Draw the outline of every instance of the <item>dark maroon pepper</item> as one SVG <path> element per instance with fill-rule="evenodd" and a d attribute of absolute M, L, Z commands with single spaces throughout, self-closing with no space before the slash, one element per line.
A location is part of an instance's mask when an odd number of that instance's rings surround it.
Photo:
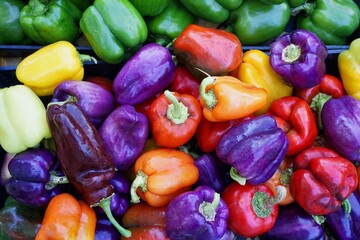
<path fill-rule="evenodd" d="M 115 191 L 109 181 L 114 177 L 114 165 L 104 149 L 102 140 L 94 125 L 90 121 L 85 114 L 75 102 L 68 102 L 61 105 L 54 103 L 48 105 L 47 112 L 47 119 L 57 151 L 57 155 L 62 169 L 65 175 L 68 179 L 70 183 L 92 207 L 98 206 L 103 209 L 110 220 L 121 234 L 128 237 L 131 236 L 131 232 L 119 225 L 113 216 L 110 209 L 110 201 Z"/>

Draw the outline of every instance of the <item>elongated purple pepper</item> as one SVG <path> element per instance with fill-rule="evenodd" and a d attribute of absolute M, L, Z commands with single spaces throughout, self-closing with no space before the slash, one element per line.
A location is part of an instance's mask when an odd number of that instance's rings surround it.
<path fill-rule="evenodd" d="M 141 103 L 153 96 L 163 91 L 173 80 L 175 69 L 175 65 L 172 59 L 172 55 L 168 49 L 156 43 L 149 43 L 138 50 L 125 64 L 121 69 L 115 78 L 113 84 L 113 90 L 118 104 L 128 104 L 133 105 Z"/>

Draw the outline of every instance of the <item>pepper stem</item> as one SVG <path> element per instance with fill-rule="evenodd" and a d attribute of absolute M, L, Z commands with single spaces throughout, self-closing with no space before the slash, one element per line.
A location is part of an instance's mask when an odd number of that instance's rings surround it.
<path fill-rule="evenodd" d="M 127 238 L 131 236 L 131 231 L 122 227 L 113 216 L 111 210 L 110 203 L 111 197 L 114 195 L 110 195 L 112 196 L 105 198 L 101 200 L 97 206 L 101 207 L 104 211 L 106 215 L 115 228 L 117 229 L 122 236 L 127 237 Z"/>
<path fill-rule="evenodd" d="M 131 200 L 132 203 L 138 203 L 140 202 L 140 198 L 137 194 L 136 192 L 137 188 L 140 188 L 141 191 L 146 192 L 147 190 L 147 182 L 148 176 L 141 170 L 139 170 L 133 182 L 132 182 L 130 190 Z"/>
<path fill-rule="evenodd" d="M 214 77 L 209 76 L 205 78 L 204 78 L 201 83 L 199 89 L 201 98 L 204 100 L 205 106 L 207 108 L 211 110 L 212 109 L 215 107 L 218 101 L 216 95 L 213 90 L 214 89 L 206 90 L 209 85 L 214 84 L 216 80 Z"/>
<path fill-rule="evenodd" d="M 171 121 L 176 124 L 181 124 L 185 122 L 188 118 L 189 114 L 188 112 L 188 108 L 181 102 L 177 100 L 173 93 L 168 90 L 167 89 L 164 93 L 167 99 L 171 101 L 171 104 L 169 105 L 168 106 L 166 114 L 166 117 Z"/>
<path fill-rule="evenodd" d="M 301 48 L 297 45 L 290 43 L 289 45 L 285 47 L 282 51 L 282 61 L 286 63 L 292 63 L 296 61 L 300 58 L 301 54 Z"/>
<path fill-rule="evenodd" d="M 80 60 L 82 63 L 90 61 L 93 61 L 96 65 L 97 63 L 97 59 L 89 55 L 85 54 L 78 54 L 78 56 Z"/>
<path fill-rule="evenodd" d="M 311 15 L 314 10 L 316 6 L 316 3 L 314 2 L 312 3 L 305 3 L 299 6 L 292 9 L 291 11 L 291 15 L 294 16 L 295 16 L 301 12 L 301 11 L 305 11 L 306 13 L 306 15 Z"/>
<path fill-rule="evenodd" d="M 267 193 L 258 191 L 254 195 L 252 199 L 252 204 L 255 214 L 260 218 L 264 218 L 268 217 L 271 213 L 272 211 L 272 207 L 280 202 L 285 198 L 286 194 L 286 187 L 280 185 L 276 187 L 276 192 L 275 196 L 271 197 Z"/>
<path fill-rule="evenodd" d="M 312 217 L 318 225 L 320 225 L 324 223 L 325 221 L 325 217 L 321 215 L 311 215 Z"/>
<path fill-rule="evenodd" d="M 208 221 L 213 221 L 215 220 L 216 212 L 217 211 L 215 211 L 220 202 L 220 194 L 216 192 L 215 191 L 214 197 L 212 202 L 207 202 L 203 201 L 199 206 L 199 212 L 203 215 L 207 222 Z"/>
<path fill-rule="evenodd" d="M 342 204 L 343 209 L 344 207 L 344 213 L 345 211 L 347 217 L 348 219 L 351 212 L 351 205 L 349 200 L 347 199 L 343 201 Z"/>
<path fill-rule="evenodd" d="M 318 120 L 318 125 L 320 130 L 322 129 L 321 112 L 325 103 L 332 98 L 332 97 L 333 96 L 322 93 L 318 93 L 315 97 L 314 96 L 310 105 L 310 108 L 314 110 L 317 114 Z"/>
<path fill-rule="evenodd" d="M 246 184 L 246 178 L 243 177 L 239 175 L 238 171 L 233 167 L 231 167 L 230 170 L 230 176 L 233 180 L 237 182 L 241 185 L 242 185 L 242 186 Z"/>
<path fill-rule="evenodd" d="M 290 168 L 287 168 L 281 171 L 280 178 L 280 183 L 285 186 L 288 186 L 290 182 L 291 177 L 293 172 L 293 169 L 289 167 Z"/>
<path fill-rule="evenodd" d="M 44 4 L 39 0 L 31 0 L 30 2 L 29 0 L 29 5 L 31 8 L 31 14 L 35 17 L 41 15 L 42 15 L 48 10 L 48 6 L 45 4 Z"/>
<path fill-rule="evenodd" d="M 57 176 L 55 171 L 52 171 L 50 174 L 50 178 L 48 182 L 45 184 L 45 188 L 46 190 L 50 190 L 52 189 L 59 184 L 65 184 L 69 183 L 68 178 L 65 176 Z"/>

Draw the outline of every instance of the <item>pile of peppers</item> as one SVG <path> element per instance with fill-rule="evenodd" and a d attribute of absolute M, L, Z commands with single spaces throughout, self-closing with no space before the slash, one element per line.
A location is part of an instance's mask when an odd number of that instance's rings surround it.
<path fill-rule="evenodd" d="M 0 89 L 0 197 L 0 239 L 72 239 L 76 240 L 125 239 L 207 239 L 222 240 L 245 239 L 330 239 L 360 239 L 360 85 L 358 79 L 360 39 L 353 39 L 349 47 L 336 55 L 338 68 L 330 73 L 328 45 L 344 44 L 359 25 L 360 11 L 355 2 L 351 1 L 257 0 L 164 0 L 96 0 L 92 1 L 30 0 L 27 4 L 18 0 L 3 0 L 0 12 L 10 11 L 18 17 L 19 25 L 8 23 L 19 30 L 11 41 L 3 41 L 7 33 L 0 36 L 0 44 L 34 42 L 43 46 L 22 59 L 15 71 L 16 83 Z M 118 69 L 115 75 L 88 75 L 84 64 L 90 61 L 95 64 L 101 61 Z M 93 55 L 81 54 L 73 41 L 84 35 L 93 50 Z M 258 49 L 244 50 L 244 46 L 269 43 L 269 52 Z M 296 26 L 288 30 L 290 18 Z M 52 25 L 47 18 L 57 21 L 59 25 Z"/>

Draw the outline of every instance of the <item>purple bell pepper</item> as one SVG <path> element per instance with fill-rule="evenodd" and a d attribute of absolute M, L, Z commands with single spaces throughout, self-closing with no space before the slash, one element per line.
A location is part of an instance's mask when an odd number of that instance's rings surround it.
<path fill-rule="evenodd" d="M 149 125 L 147 117 L 143 114 L 136 111 L 134 107 L 130 105 L 121 105 L 114 110 L 105 120 L 99 129 L 99 133 L 104 145 L 105 151 L 108 153 L 112 160 L 116 169 L 122 171 L 128 170 L 140 155 L 146 143 L 149 132 Z"/>
<path fill-rule="evenodd" d="M 195 190 L 182 193 L 173 199 L 169 204 L 166 209 L 165 215 L 166 219 L 166 232 L 170 239 L 200 239 L 198 240 L 207 239 L 220 239 L 225 233 L 227 229 L 228 209 L 225 202 L 221 199 L 220 194 L 215 192 L 211 187 L 205 186 L 199 186 Z"/>
<path fill-rule="evenodd" d="M 230 171 L 230 176 L 241 185 L 243 185 L 247 182 L 253 185 L 260 184 L 265 182 L 272 177 L 284 158 L 288 148 L 288 139 L 285 132 L 278 127 L 274 117 L 267 115 L 263 115 L 240 122 L 229 129 L 220 139 L 215 149 L 217 157 L 221 160 L 232 167 Z"/>
<path fill-rule="evenodd" d="M 117 240 L 121 239 L 121 235 L 119 233 L 113 225 L 107 218 L 107 217 L 101 215 L 97 215 L 97 219 L 95 233 L 94 240 Z"/>
<path fill-rule="evenodd" d="M 37 148 L 39 149 L 30 149 L 15 155 L 9 162 L 4 162 L 2 168 L 7 168 L 9 175 L 5 177 L 3 176 L 2 181 L 8 195 L 12 197 L 19 202 L 27 206 L 34 207 L 43 207 L 47 205 L 51 199 L 53 197 L 66 190 L 59 184 L 68 183 L 67 178 L 63 176 L 54 153 L 46 149 Z"/>
<path fill-rule="evenodd" d="M 321 115 L 321 121 L 326 140 L 338 153 L 349 160 L 354 161 L 360 161 L 360 101 L 351 96 L 347 95 L 337 99 L 333 98 L 325 102 L 320 113 Z"/>
<path fill-rule="evenodd" d="M 51 102 L 55 102 L 72 101 L 76 102 L 88 117 L 91 122 L 98 128 L 105 118 L 112 112 L 115 107 L 115 99 L 112 93 L 99 85 L 88 81 L 81 81 L 69 80 L 59 84 L 54 90 L 53 95 Z"/>
<path fill-rule="evenodd" d="M 325 61 L 327 57 L 327 49 L 325 44 L 316 35 L 309 31 L 301 29 L 297 29 L 290 33 L 279 36 L 270 46 L 270 63 L 273 70 L 284 79 L 287 83 L 291 84 L 294 88 L 310 88 L 319 84 L 325 74 L 326 70 Z"/>
<path fill-rule="evenodd" d="M 325 221 L 332 235 L 336 239 L 341 240 L 345 240 L 360 239 L 360 197 L 358 192 L 354 191 L 343 203 L 341 208 L 338 211 L 325 215 Z"/>
<path fill-rule="evenodd" d="M 128 104 L 133 105 L 141 103 L 164 90 L 173 80 L 175 71 L 175 65 L 170 52 L 167 48 L 155 43 L 150 43 L 140 48 L 125 64 L 121 69 L 115 78 L 113 84 L 113 90 L 118 104 Z"/>
<path fill-rule="evenodd" d="M 262 235 L 262 239 L 267 240 L 277 239 L 288 240 L 321 240 L 326 239 L 324 231 L 321 225 L 323 220 L 320 216 L 317 220 L 311 215 L 305 211 L 296 203 L 291 203 L 293 204 L 280 206 L 279 207 L 278 215 L 274 226 L 269 231 Z"/>

